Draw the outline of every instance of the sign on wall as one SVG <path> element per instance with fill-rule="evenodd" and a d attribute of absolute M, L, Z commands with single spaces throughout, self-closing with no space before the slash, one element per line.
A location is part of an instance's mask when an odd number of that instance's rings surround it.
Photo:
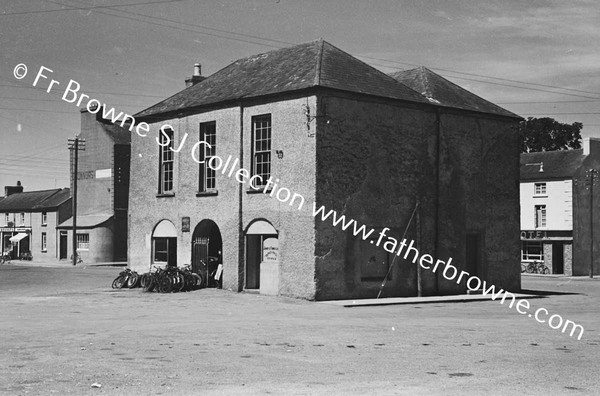
<path fill-rule="evenodd" d="M 279 261 L 279 242 L 277 238 L 270 237 L 264 240 L 263 245 L 263 261 L 268 262 Z"/>
<path fill-rule="evenodd" d="M 182 217 L 182 232 L 190 232 L 190 217 Z"/>

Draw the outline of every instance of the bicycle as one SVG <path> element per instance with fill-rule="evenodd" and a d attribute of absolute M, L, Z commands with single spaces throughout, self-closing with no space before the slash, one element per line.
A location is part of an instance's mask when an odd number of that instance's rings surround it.
<path fill-rule="evenodd" d="M 83 260 L 79 254 L 80 253 L 76 253 L 76 260 L 77 264 L 83 263 Z M 70 260 L 72 263 L 73 259 L 73 255 L 70 256 Z"/>
<path fill-rule="evenodd" d="M 549 269 L 547 266 L 546 267 L 542 261 L 532 261 L 534 262 L 530 262 L 527 266 L 526 272 L 529 273 L 549 274 Z"/>
<path fill-rule="evenodd" d="M 8 252 L 4 252 L 1 256 L 0 254 L 0 264 L 4 264 L 6 263 L 10 264 L 11 262 L 11 258 L 10 251 L 6 251 Z"/>
<path fill-rule="evenodd" d="M 135 287 L 139 284 L 140 278 L 139 274 L 136 272 L 131 270 L 130 268 L 126 268 L 125 270 L 121 271 L 119 275 L 113 280 L 112 285 L 112 289 L 120 289 L 126 286 L 131 289 Z"/>

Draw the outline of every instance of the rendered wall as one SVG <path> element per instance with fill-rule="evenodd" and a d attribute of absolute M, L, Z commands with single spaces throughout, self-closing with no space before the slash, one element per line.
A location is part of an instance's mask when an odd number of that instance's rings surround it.
<path fill-rule="evenodd" d="M 421 255 L 426 253 L 445 261 L 452 257 L 452 265 L 465 270 L 466 238 L 468 233 L 477 233 L 481 240 L 478 276 L 510 290 L 520 290 L 519 242 L 519 154 L 518 137 L 510 121 L 478 118 L 470 115 L 442 113 L 439 119 L 439 152 L 435 111 L 375 102 L 358 101 L 348 97 L 323 97 L 323 108 L 331 123 L 320 123 L 317 135 L 317 202 L 335 210 L 349 218 L 373 228 L 392 228 L 387 234 L 399 239 L 408 223 L 416 201 L 420 200 L 419 233 L 415 222 L 405 237 L 417 241 Z M 317 299 L 376 297 L 382 282 L 363 280 L 360 254 L 368 245 L 357 246 L 357 237 L 327 223 L 316 219 Z M 392 276 L 383 290 L 383 296 L 417 295 L 417 266 L 410 260 L 397 260 L 392 269 Z M 427 270 L 422 270 L 422 285 L 423 295 L 462 293 L 466 291 L 465 282 L 459 285 Z"/>
<path fill-rule="evenodd" d="M 316 99 L 303 97 L 298 99 L 288 99 L 261 104 L 210 111 L 175 119 L 153 123 L 147 137 L 132 134 L 131 171 L 129 202 L 129 266 L 136 271 L 147 272 L 151 261 L 151 237 L 154 227 L 163 219 L 171 220 L 178 232 L 177 249 L 178 265 L 191 263 L 193 228 L 204 219 L 211 219 L 219 228 L 223 242 L 223 288 L 238 291 L 244 288 L 244 230 L 256 219 L 268 220 L 279 232 L 280 264 L 280 294 L 314 299 L 314 224 L 309 209 L 314 199 L 314 138 L 308 137 L 303 105 L 308 103 L 314 108 Z M 231 163 L 237 158 L 242 160 L 244 169 L 251 170 L 251 120 L 253 115 L 272 114 L 272 175 L 279 180 L 278 185 L 305 197 L 307 211 L 302 212 L 270 196 L 247 192 L 248 184 L 241 185 L 243 214 L 240 219 L 240 184 L 235 178 L 235 173 L 230 177 L 218 170 L 216 178 L 217 195 L 198 195 L 199 164 L 194 161 L 191 154 L 192 147 L 199 139 L 199 123 L 216 121 L 216 155 L 225 160 L 231 155 Z M 173 126 L 176 150 L 187 132 L 187 137 L 180 152 L 175 154 L 174 175 L 174 197 L 157 197 L 159 147 L 156 141 L 160 127 L 167 124 Z M 182 217 L 190 217 L 190 233 L 181 231 Z M 240 125 L 243 126 L 244 145 L 240 148 Z M 276 150 L 283 151 L 283 158 L 278 158 Z"/>

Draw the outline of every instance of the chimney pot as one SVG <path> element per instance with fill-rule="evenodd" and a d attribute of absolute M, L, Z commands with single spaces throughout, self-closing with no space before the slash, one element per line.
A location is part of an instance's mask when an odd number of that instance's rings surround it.
<path fill-rule="evenodd" d="M 200 63 L 196 63 L 194 66 L 194 76 L 200 76 L 201 74 L 201 67 Z"/>

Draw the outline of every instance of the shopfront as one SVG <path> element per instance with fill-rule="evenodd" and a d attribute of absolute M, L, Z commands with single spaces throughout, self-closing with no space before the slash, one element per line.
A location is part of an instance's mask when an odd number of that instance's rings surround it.
<path fill-rule="evenodd" d="M 23 253 L 27 253 L 31 251 L 30 243 L 31 227 L 4 227 L 0 229 L 1 251 L 6 254 L 10 254 L 12 259 L 18 259 Z"/>
<path fill-rule="evenodd" d="M 572 275 L 572 250 L 573 242 L 572 231 L 551 231 L 529 230 L 522 230 L 520 235 L 521 239 L 521 262 L 525 265 L 534 262 L 542 262 L 548 269 L 550 274 L 559 274 Z"/>

